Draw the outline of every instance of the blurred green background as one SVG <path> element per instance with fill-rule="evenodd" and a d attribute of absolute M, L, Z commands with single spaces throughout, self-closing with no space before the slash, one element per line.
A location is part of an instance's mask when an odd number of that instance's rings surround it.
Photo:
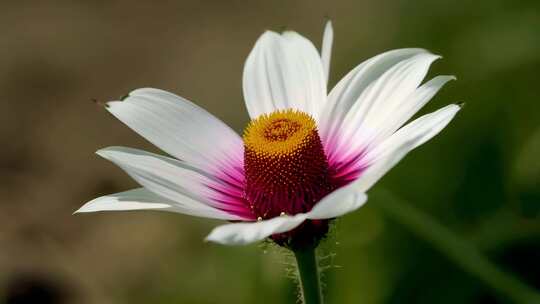
<path fill-rule="evenodd" d="M 332 85 L 358 63 L 381 52 L 400 47 L 424 47 L 445 57 L 434 65 L 429 75 L 454 74 L 459 80 L 448 84 L 422 112 L 424 113 L 452 102 L 467 102 L 466 107 L 443 133 L 408 156 L 373 189 L 387 189 L 406 203 L 430 215 L 475 246 L 500 267 L 530 285 L 540 289 L 540 106 L 538 87 L 540 60 L 540 1 L 375 1 L 213 1 L 1 1 L 0 6 L 0 141 L 0 303 L 295 303 L 295 285 L 285 276 L 290 260 L 272 246 L 226 247 L 202 242 L 204 237 L 218 222 L 159 212 L 100 213 L 74 216 L 70 213 L 95 196 L 131 189 L 136 184 L 118 168 L 92 153 L 108 145 L 122 145 L 152 150 L 156 149 L 94 103 L 92 98 L 104 101 L 118 98 L 134 88 L 149 86 L 170 90 L 199 104 L 240 132 L 248 120 L 242 97 L 241 76 L 244 61 L 257 37 L 266 29 L 294 29 L 320 45 L 325 16 L 334 20 L 335 36 L 331 76 Z M 339 221 L 324 250 L 336 254 L 325 274 L 327 303 L 510 303 L 506 298 L 455 264 L 448 257 L 378 207 L 376 194 L 365 207 Z"/>

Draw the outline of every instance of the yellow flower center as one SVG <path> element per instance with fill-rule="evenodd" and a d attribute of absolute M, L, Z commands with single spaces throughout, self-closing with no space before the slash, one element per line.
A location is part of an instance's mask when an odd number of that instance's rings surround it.
<path fill-rule="evenodd" d="M 289 155 L 300 149 L 308 143 L 316 130 L 316 124 L 313 118 L 307 114 L 296 110 L 282 110 L 267 114 L 263 114 L 256 119 L 250 122 L 245 131 L 243 137 L 246 148 L 263 157 L 263 155 L 277 157 Z"/>

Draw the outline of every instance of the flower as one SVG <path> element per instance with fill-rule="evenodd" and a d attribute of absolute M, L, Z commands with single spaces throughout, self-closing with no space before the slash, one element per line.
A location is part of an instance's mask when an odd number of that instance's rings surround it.
<path fill-rule="evenodd" d="M 461 107 L 453 104 L 418 118 L 403 126 L 418 111 L 454 76 L 439 76 L 421 84 L 432 62 L 441 57 L 422 49 L 411 48 L 388 51 L 363 62 L 346 75 L 327 95 L 327 84 L 333 35 L 332 25 L 329 21 L 325 27 L 321 56 L 310 41 L 295 32 L 288 31 L 279 34 L 268 30 L 258 39 L 245 64 L 243 78 L 243 91 L 247 109 L 252 120 L 245 130 L 242 138 L 221 121 L 190 101 L 165 91 L 149 88 L 137 89 L 122 100 L 107 103 L 107 110 L 142 136 L 173 157 L 168 157 L 125 147 L 111 147 L 99 150 L 97 154 L 115 163 L 139 183 L 141 188 L 97 198 L 87 203 L 75 212 L 123 210 L 160 210 L 231 221 L 214 229 L 206 240 L 224 244 L 247 244 L 270 237 L 278 244 L 289 247 L 314 245 L 327 233 L 329 221 L 361 207 L 366 200 L 365 192 L 410 151 L 439 133 L 451 120 Z"/>

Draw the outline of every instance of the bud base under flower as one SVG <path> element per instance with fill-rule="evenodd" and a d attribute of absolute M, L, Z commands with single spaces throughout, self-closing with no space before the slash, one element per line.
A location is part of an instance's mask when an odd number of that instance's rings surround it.
<path fill-rule="evenodd" d="M 330 220 L 307 220 L 296 228 L 288 232 L 272 235 L 270 238 L 278 245 L 294 250 L 312 247 L 316 247 L 319 243 L 328 233 L 330 224 Z"/>

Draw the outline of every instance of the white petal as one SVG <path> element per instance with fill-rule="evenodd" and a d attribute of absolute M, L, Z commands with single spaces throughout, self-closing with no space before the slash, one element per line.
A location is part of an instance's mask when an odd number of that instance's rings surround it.
<path fill-rule="evenodd" d="M 215 218 L 230 219 L 244 219 L 236 214 L 241 214 L 245 206 L 232 206 L 216 202 L 211 200 L 212 193 L 212 189 L 206 186 L 214 182 L 219 182 L 195 168 L 177 160 L 138 150 L 122 147 L 111 147 L 95 152 L 99 155 L 115 163 L 140 184 L 152 192 L 173 202 L 175 207 L 181 208 L 187 208 L 190 210 L 201 210 L 213 214 Z M 228 210 L 232 212 L 230 213 L 221 210 Z"/>
<path fill-rule="evenodd" d="M 401 106 L 405 99 L 413 93 L 421 83 L 433 61 L 441 57 L 428 53 L 421 53 L 400 62 L 391 68 L 375 81 L 366 88 L 359 97 L 357 102 L 351 107 L 344 120 L 342 125 L 341 144 L 346 146 L 351 151 L 356 151 L 373 143 L 381 139 L 381 132 L 384 128 L 386 122 L 391 121 L 396 110 Z M 342 148 L 338 146 L 337 149 Z"/>
<path fill-rule="evenodd" d="M 164 203 L 169 200 L 159 197 L 143 188 L 140 188 L 114 194 L 103 196 L 95 199 L 85 204 L 74 213 L 94 212 L 101 211 L 113 211 L 136 210 L 163 209 L 171 208 L 171 204 Z"/>
<path fill-rule="evenodd" d="M 209 218 L 232 220 L 228 214 L 216 209 L 190 207 L 190 204 L 181 205 L 167 199 L 159 196 L 143 188 L 140 188 L 104 196 L 97 198 L 87 203 L 74 213 L 80 213 L 104 211 L 120 211 L 143 210 L 150 210 L 167 211 L 195 216 Z M 184 201 L 187 202 L 194 200 L 188 197 L 184 197 Z"/>
<path fill-rule="evenodd" d="M 356 210 L 362 206 L 367 200 L 367 195 L 359 190 L 351 184 L 350 184 L 329 194 L 319 202 L 314 207 L 306 216 L 310 219 L 329 219 L 338 217 Z"/>
<path fill-rule="evenodd" d="M 332 141 L 328 140 L 337 132 L 341 129 L 341 124 L 345 116 L 358 99 L 364 90 L 374 81 L 390 68 L 399 62 L 406 59 L 428 51 L 422 49 L 412 48 L 410 49 L 401 49 L 389 51 L 369 59 L 359 65 L 351 71 L 342 79 L 338 83 L 331 91 L 328 97 L 328 101 L 322 109 L 321 117 L 319 125 L 322 138 L 326 145 Z"/>
<path fill-rule="evenodd" d="M 425 142 L 440 132 L 451 120 L 459 110 L 459 106 L 455 105 L 450 105 L 433 113 L 425 115 L 419 118 L 401 129 L 384 142 L 371 151 L 365 156 L 367 161 L 372 163 L 353 184 L 358 191 L 365 192 L 392 168 L 409 152 Z"/>
<path fill-rule="evenodd" d="M 460 106 L 455 104 L 451 104 L 436 111 L 420 117 L 403 127 L 392 135 L 387 139 L 375 147 L 366 154 L 365 160 L 369 162 L 376 160 L 395 150 L 399 146 L 406 142 L 412 142 L 411 150 L 421 145 L 436 135 L 445 127 L 446 127 L 460 109 Z"/>
<path fill-rule="evenodd" d="M 294 216 L 281 216 L 266 220 L 256 222 L 244 223 L 236 223 L 219 226 L 213 229 L 211 233 L 206 237 L 206 241 L 210 241 L 222 244 L 231 245 L 243 245 L 262 240 L 273 234 L 285 232 L 293 229 L 302 223 L 306 218 L 306 214 L 301 214 Z"/>
<path fill-rule="evenodd" d="M 248 57 L 244 67 L 243 82 L 243 88 L 246 105 L 251 118 L 255 118 L 264 113 L 270 113 L 279 109 L 297 109 L 317 117 L 320 107 L 326 102 L 326 82 L 321 59 L 316 49 L 310 41 L 294 32 L 286 32 L 281 35 L 267 30 L 258 40 Z"/>
<path fill-rule="evenodd" d="M 323 37 L 322 47 L 321 52 L 321 58 L 322 60 L 324 73 L 326 78 L 326 82 L 328 83 L 330 72 L 330 65 L 331 61 L 332 47 L 334 35 L 332 23 L 329 19 L 325 26 Z"/>
<path fill-rule="evenodd" d="M 382 138 L 386 138 L 392 134 L 406 122 L 424 106 L 448 81 L 457 79 L 453 76 L 437 76 L 416 89 L 408 98 L 399 105 L 395 111 L 392 111 L 392 115 L 379 127 L 379 136 Z"/>
<path fill-rule="evenodd" d="M 186 161 L 206 170 L 216 170 L 216 168 L 223 168 L 230 169 L 236 165 L 242 167 L 243 159 L 243 146 L 241 138 L 231 129 L 218 119 L 189 101 L 173 94 L 162 90 L 146 88 L 133 91 L 122 101 L 109 102 L 107 109 L 115 116 L 135 131 L 160 148 L 175 157 Z"/>

